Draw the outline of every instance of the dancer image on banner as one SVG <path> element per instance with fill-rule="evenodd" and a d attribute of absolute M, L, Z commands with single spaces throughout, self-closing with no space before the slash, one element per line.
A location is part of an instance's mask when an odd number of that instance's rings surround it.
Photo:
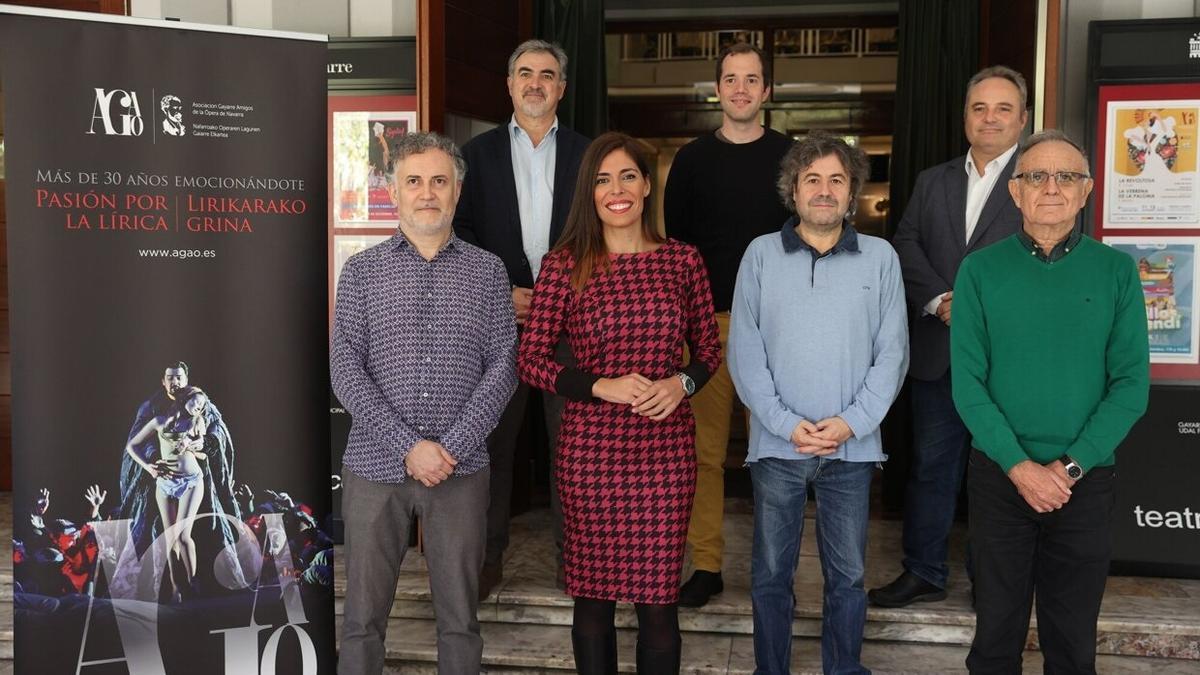
<path fill-rule="evenodd" d="M 197 557 L 195 543 L 191 536 L 193 521 L 199 510 L 203 495 L 204 482 L 201 463 L 206 460 L 203 437 L 207 425 L 203 416 L 207 401 L 207 395 L 198 387 L 189 387 L 176 396 L 176 404 L 167 416 L 155 416 L 127 442 L 126 451 L 157 483 L 156 501 L 165 532 L 173 532 L 172 527 L 178 523 L 182 528 L 174 532 L 167 545 L 167 550 L 182 564 L 186 576 L 182 580 L 176 577 L 174 564 L 170 566 L 173 594 L 186 594 L 195 575 Z M 158 458 L 153 464 L 140 457 L 134 448 L 148 441 L 156 435 L 158 439 Z"/>
<path fill-rule="evenodd" d="M 85 490 L 84 499 L 91 507 L 88 523 L 81 525 L 66 519 L 48 517 L 52 494 L 48 488 L 40 488 L 27 518 L 23 519 L 14 510 L 14 601 L 17 609 L 54 609 L 58 603 L 56 598 L 85 592 L 92 581 L 98 550 L 90 522 L 101 519 L 101 507 L 108 494 L 97 485 L 92 485 Z"/>
<path fill-rule="evenodd" d="M 132 520 L 131 537 L 139 557 L 162 532 L 187 514 L 210 513 L 219 516 L 206 519 L 214 536 L 212 542 L 227 551 L 235 579 L 241 568 L 233 562 L 235 535 L 224 515 L 242 519 L 233 491 L 234 449 L 228 427 L 216 405 L 202 391 L 190 411 L 186 409 L 187 399 L 198 391 L 188 386 L 188 365 L 179 360 L 165 368 L 161 391 L 157 392 L 139 407 L 127 441 L 121 469 L 119 518 Z M 191 539 L 192 529 L 189 524 L 166 550 L 185 552 L 192 566 L 185 564 L 186 584 L 173 583 L 172 594 L 178 593 L 183 599 L 198 586 L 210 586 L 208 578 L 196 578 L 197 551 Z M 175 443 L 184 436 L 190 437 L 180 449 Z M 172 562 L 172 582 L 178 581 Z M 210 539 L 201 539 L 199 546 L 209 543 Z M 178 549 L 182 539 L 188 542 Z"/>

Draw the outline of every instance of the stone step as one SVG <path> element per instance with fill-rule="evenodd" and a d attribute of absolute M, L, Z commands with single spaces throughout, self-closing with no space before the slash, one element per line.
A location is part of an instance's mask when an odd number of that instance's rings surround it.
<path fill-rule="evenodd" d="M 1111 577 L 1098 627 L 1098 650 L 1100 654 L 1143 656 L 1200 660 L 1200 581 Z M 554 587 L 553 554 L 549 551 L 515 551 L 505 568 L 505 579 L 479 609 L 479 620 L 494 623 L 570 626 L 572 618 L 572 599 Z M 919 644 L 968 646 L 973 636 L 975 619 L 966 587 L 951 585 L 947 600 L 900 609 L 868 608 L 866 639 Z M 680 627 L 687 632 L 749 636 L 753 631 L 748 571 L 725 570 L 725 591 L 701 609 L 680 609 Z M 822 607 L 820 566 L 814 555 L 802 555 L 795 588 L 797 603 L 793 634 L 799 637 L 819 637 Z M 394 618 L 428 619 L 433 617 L 426 566 L 422 557 L 414 553 L 405 560 L 391 613 Z M 622 628 L 637 625 L 632 606 L 618 605 L 617 622 Z M 340 615 L 346 577 L 340 570 L 335 576 L 336 612 Z M 868 572 L 868 586 L 885 584 L 893 575 Z M 1031 620 L 1029 648 L 1037 648 L 1036 617 Z M 1151 593 L 1138 596 L 1148 587 Z"/>
<path fill-rule="evenodd" d="M 544 625 L 483 622 L 481 628 L 484 644 L 485 672 L 556 674 L 574 671 L 569 627 Z M 966 672 L 964 662 L 968 648 L 958 646 L 917 644 L 880 640 L 864 643 L 862 660 L 874 673 L 945 674 Z M 683 635 L 683 673 L 697 675 L 753 674 L 754 666 L 752 637 L 740 635 L 688 632 Z M 432 619 L 390 619 L 386 647 L 389 672 L 415 675 L 436 672 L 436 631 Z M 1179 675 L 1194 675 L 1197 669 L 1194 661 L 1141 657 L 1101 655 L 1096 659 L 1099 673 Z M 793 645 L 792 674 L 821 673 L 820 640 L 815 638 L 798 638 Z M 618 629 L 619 672 L 635 673 L 635 629 Z M 1024 669 L 1026 673 L 1042 673 L 1042 660 L 1039 651 L 1025 652 Z"/>

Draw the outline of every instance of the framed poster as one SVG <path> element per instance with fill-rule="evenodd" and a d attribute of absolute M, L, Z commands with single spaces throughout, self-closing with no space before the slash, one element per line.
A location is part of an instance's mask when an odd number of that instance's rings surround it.
<path fill-rule="evenodd" d="M 1198 122 L 1200 118 L 1200 97 L 1195 86 L 1176 84 L 1133 84 L 1099 86 L 1096 131 L 1094 221 L 1096 236 L 1103 237 L 1112 230 L 1192 230 L 1200 228 L 1200 161 L 1198 157 Z"/>
<path fill-rule="evenodd" d="M 333 282 L 333 293 L 336 298 L 336 287 L 342 268 L 348 259 L 355 254 L 367 249 L 386 240 L 392 236 L 391 234 L 335 234 L 333 244 L 333 258 L 332 262 Z"/>
<path fill-rule="evenodd" d="M 329 243 L 328 315 L 331 326 L 337 281 L 343 264 L 351 255 L 390 237 L 398 225 L 396 213 L 388 191 L 388 178 L 392 149 L 397 138 L 417 128 L 417 97 L 410 95 L 381 94 L 377 95 L 329 95 L 328 100 L 328 221 Z"/>
<path fill-rule="evenodd" d="M 350 228 L 392 226 L 396 224 L 396 212 L 388 190 L 388 177 L 391 161 L 391 150 L 397 138 L 416 128 L 416 113 L 412 111 L 335 111 L 331 119 L 333 179 L 331 190 L 333 205 L 331 217 L 335 228 Z"/>
<path fill-rule="evenodd" d="M 1200 112 L 1200 98 L 1180 101 L 1159 100 L 1109 101 L 1106 109 L 1107 131 L 1106 154 L 1104 160 L 1105 175 L 1104 224 L 1110 227 L 1139 228 L 1187 228 L 1200 226 L 1200 174 L 1197 170 L 1197 119 Z"/>
<path fill-rule="evenodd" d="M 1152 368 L 1152 374 L 1163 369 L 1157 364 L 1176 364 L 1200 369 L 1200 323 L 1198 314 L 1200 297 L 1197 293 L 1196 280 L 1200 273 L 1200 237 L 1171 237 L 1149 236 L 1139 237 L 1112 236 L 1104 238 L 1104 243 L 1128 254 L 1137 262 L 1145 302 Z"/>
<path fill-rule="evenodd" d="M 1200 346 L 1197 335 L 1196 250 L 1200 240 L 1200 162 L 1198 142 L 1200 127 L 1200 88 L 1187 83 L 1136 83 L 1132 84 L 1102 84 L 1097 88 L 1095 127 L 1095 187 L 1091 210 L 1096 238 L 1130 254 L 1139 264 L 1147 306 L 1147 318 L 1151 344 L 1151 373 L 1153 381 L 1179 383 L 1200 381 Z"/>

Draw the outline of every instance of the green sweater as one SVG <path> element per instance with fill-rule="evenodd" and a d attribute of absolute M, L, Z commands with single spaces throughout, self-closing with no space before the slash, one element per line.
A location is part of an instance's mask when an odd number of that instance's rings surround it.
<path fill-rule="evenodd" d="M 965 257 L 954 285 L 951 330 L 951 367 L 954 404 L 973 437 L 973 444 L 1006 470 L 1027 458 L 1043 465 L 1067 454 L 1085 469 L 1114 463 L 1114 450 L 1147 407 L 1149 384 L 1147 321 L 1138 270 L 1131 257 L 1085 236 L 1064 258 L 1049 264 L 1030 254 L 1014 236 Z"/>

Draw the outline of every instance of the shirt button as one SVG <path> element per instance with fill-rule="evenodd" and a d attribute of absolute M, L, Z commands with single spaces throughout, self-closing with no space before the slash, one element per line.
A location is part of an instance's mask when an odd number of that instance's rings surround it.
<path fill-rule="evenodd" d="M 418 430 L 421 431 L 425 431 L 425 426 L 421 425 L 423 426 L 418 426 Z"/>
<path fill-rule="evenodd" d="M 428 397 L 428 393 L 426 392 L 422 392 L 421 396 L 422 398 L 426 398 Z"/>
<path fill-rule="evenodd" d="M 426 357 L 425 360 L 426 363 L 431 363 L 431 357 Z"/>

